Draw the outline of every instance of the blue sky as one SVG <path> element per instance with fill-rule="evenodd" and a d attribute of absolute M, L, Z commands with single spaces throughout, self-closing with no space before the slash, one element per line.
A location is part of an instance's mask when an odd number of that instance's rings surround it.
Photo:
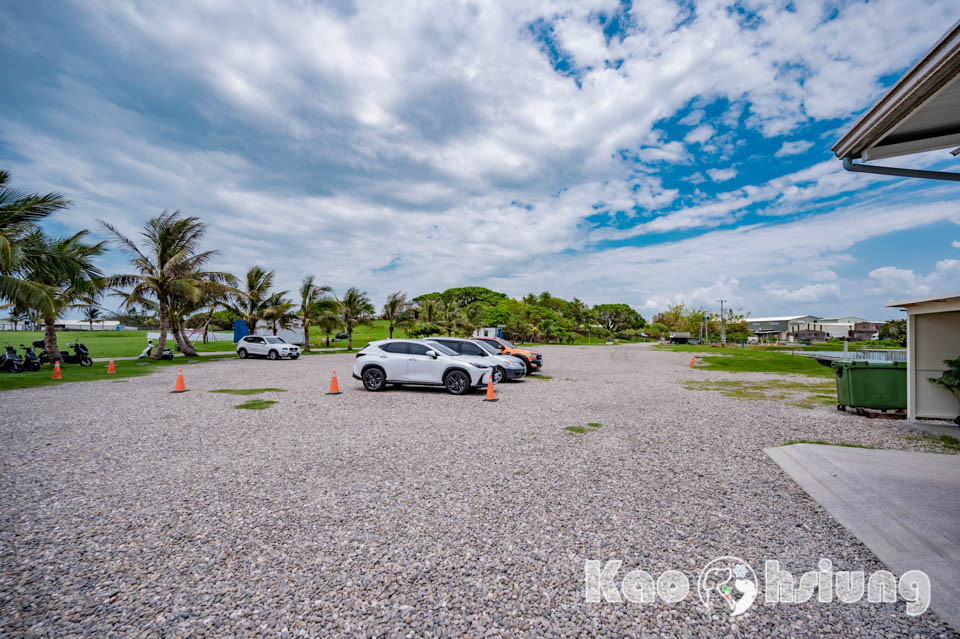
<path fill-rule="evenodd" d="M 898 316 L 884 302 L 960 289 L 960 202 L 955 185 L 845 173 L 829 147 L 958 18 L 953 2 L 680 2 L 676 0 L 477 3 L 211 2 L 108 2 L 10 3 L 0 8 L 3 97 L 0 101 L 0 163 L 23 189 L 64 192 L 75 204 L 50 226 L 65 233 L 107 219 L 131 233 L 160 209 L 181 209 L 210 223 L 209 245 L 220 250 L 217 267 L 240 274 L 255 263 L 275 269 L 284 288 L 292 289 L 307 272 L 340 291 L 357 284 L 379 305 L 389 291 L 423 292 L 468 284 L 486 285 L 516 296 L 544 290 L 590 302 L 629 302 L 647 316 L 674 302 L 713 307 L 719 296 L 754 316 L 781 314 L 857 315 L 879 319 Z M 903 165 L 957 169 L 946 152 L 898 160 Z M 103 260 L 106 271 L 124 270 L 118 252 Z"/>

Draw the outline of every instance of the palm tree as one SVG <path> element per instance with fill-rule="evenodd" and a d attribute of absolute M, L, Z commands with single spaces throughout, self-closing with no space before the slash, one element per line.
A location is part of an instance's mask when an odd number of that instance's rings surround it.
<path fill-rule="evenodd" d="M 198 250 L 207 227 L 195 217 L 181 217 L 179 211 L 169 212 L 165 210 L 160 215 L 150 219 L 143 227 L 143 249 L 113 226 L 103 221 L 99 223 L 112 234 L 122 250 L 131 256 L 131 262 L 137 272 L 130 274 L 116 275 L 110 278 L 110 286 L 130 289 L 126 303 L 144 305 L 151 297 L 156 299 L 160 333 L 157 346 L 151 357 L 159 359 L 165 347 L 170 321 L 169 309 L 172 299 L 179 305 L 184 299 L 194 301 L 200 298 L 203 281 L 222 283 L 227 281 L 230 275 L 222 272 L 206 272 L 201 270 L 217 252 Z M 178 340 L 181 349 L 187 346 Z"/>
<path fill-rule="evenodd" d="M 179 296 L 171 298 L 168 310 L 171 331 L 177 343 L 179 351 L 187 356 L 194 356 L 198 353 L 184 330 L 186 318 L 205 309 L 208 313 L 203 326 L 203 340 L 206 344 L 206 337 L 207 327 L 212 316 L 216 309 L 225 304 L 232 294 L 237 293 L 235 277 L 229 274 L 221 274 L 220 281 L 212 279 L 205 274 L 201 274 L 194 283 L 196 290 L 196 296 Z"/>
<path fill-rule="evenodd" d="M 338 307 L 336 301 L 334 301 L 334 310 L 329 310 L 321 312 L 317 318 L 313 322 L 324 332 L 326 340 L 326 348 L 330 348 L 330 335 L 335 331 L 341 327 L 340 317 Z"/>
<path fill-rule="evenodd" d="M 297 319 L 297 315 L 293 310 L 295 305 L 284 297 L 288 291 L 282 291 L 271 295 L 267 301 L 267 307 L 262 313 L 262 319 L 270 323 L 273 334 L 276 335 L 279 328 L 286 329 Z"/>
<path fill-rule="evenodd" d="M 433 298 L 424 298 L 419 302 L 418 315 L 418 319 L 428 324 L 432 324 L 437 320 L 438 310 L 437 300 Z"/>
<path fill-rule="evenodd" d="M 370 319 L 375 310 L 365 291 L 361 291 L 355 287 L 350 287 L 345 293 L 343 298 L 339 303 L 340 322 L 348 334 L 348 351 L 352 351 L 353 339 L 353 329 L 359 324 L 370 324 Z"/>
<path fill-rule="evenodd" d="M 257 321 L 263 319 L 263 314 L 270 308 L 271 290 L 273 285 L 274 271 L 266 271 L 259 266 L 254 266 L 246 273 L 246 290 L 239 292 L 234 298 L 234 302 L 228 307 L 246 320 L 249 334 L 255 334 Z"/>
<path fill-rule="evenodd" d="M 101 319 L 102 315 L 100 308 L 92 299 L 89 303 L 83 305 L 83 319 L 88 322 L 91 333 L 93 329 L 93 323 Z"/>
<path fill-rule="evenodd" d="M 389 338 L 393 339 L 394 329 L 405 320 L 409 305 L 405 293 L 399 291 L 395 291 L 389 295 L 383 309 L 382 318 L 388 322 Z"/>
<path fill-rule="evenodd" d="M 35 308 L 47 313 L 55 312 L 54 301 L 50 291 L 40 284 L 23 276 L 27 260 L 40 257 L 34 251 L 43 249 L 43 245 L 30 245 L 25 241 L 33 232 L 34 224 L 46 218 L 56 211 L 67 208 L 71 203 L 56 192 L 43 195 L 25 193 L 8 185 L 10 174 L 0 169 L 0 300 L 6 299 L 22 308 Z M 61 274 L 67 280 L 77 265 L 64 265 Z M 45 270 L 56 269 L 61 265 L 47 263 Z"/>
<path fill-rule="evenodd" d="M 453 331 L 465 326 L 459 307 L 451 300 L 441 300 L 438 311 L 438 323 L 440 327 L 446 330 L 448 337 L 452 335 Z"/>
<path fill-rule="evenodd" d="M 80 302 L 88 303 L 103 290 L 102 272 L 93 264 L 93 259 L 105 252 L 105 242 L 90 244 L 84 242 L 89 232 L 85 230 L 65 238 L 52 238 L 45 235 L 39 228 L 35 228 L 23 241 L 31 247 L 24 255 L 21 267 L 25 279 L 43 288 L 47 292 L 36 308 L 44 325 L 45 349 L 51 361 L 62 359 L 57 341 L 55 325 L 57 319 L 69 308 Z"/>
<path fill-rule="evenodd" d="M 485 318 L 485 311 L 481 304 L 474 303 L 464 309 L 461 318 L 461 326 L 468 335 L 473 334 L 474 331 L 481 327 Z"/>
<path fill-rule="evenodd" d="M 300 307 L 298 311 L 298 317 L 303 324 L 304 334 L 304 351 L 308 353 L 310 349 L 309 328 L 310 324 L 317 321 L 324 313 L 336 310 L 336 301 L 325 296 L 326 293 L 333 292 L 330 286 L 315 285 L 315 279 L 312 274 L 306 276 L 302 282 L 300 289 Z"/>

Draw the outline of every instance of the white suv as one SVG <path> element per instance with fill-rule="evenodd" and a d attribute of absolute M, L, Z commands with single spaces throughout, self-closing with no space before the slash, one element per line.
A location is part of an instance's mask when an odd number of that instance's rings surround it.
<path fill-rule="evenodd" d="M 242 359 L 252 356 L 266 357 L 272 360 L 277 360 L 283 357 L 288 357 L 292 360 L 296 360 L 301 355 L 299 346 L 288 343 L 283 339 L 275 336 L 261 336 L 247 335 L 238 342 L 236 350 L 238 356 Z"/>
<path fill-rule="evenodd" d="M 463 395 L 473 388 L 481 387 L 487 383 L 492 368 L 480 358 L 464 357 L 444 346 L 411 340 L 383 340 L 370 343 L 357 354 L 353 370 L 353 377 L 362 381 L 367 391 L 381 391 L 389 384 L 402 384 L 443 386 L 452 394 Z"/>

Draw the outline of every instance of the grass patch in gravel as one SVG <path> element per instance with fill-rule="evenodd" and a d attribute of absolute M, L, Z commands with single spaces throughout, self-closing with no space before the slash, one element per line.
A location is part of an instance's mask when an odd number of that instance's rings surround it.
<path fill-rule="evenodd" d="M 572 433 L 577 434 L 584 434 L 588 433 L 593 432 L 597 429 L 603 425 L 598 422 L 590 422 L 585 426 L 581 426 L 577 425 L 573 426 L 565 426 L 564 429 Z"/>
<path fill-rule="evenodd" d="M 761 381 L 717 380 L 687 381 L 682 384 L 688 390 L 700 390 L 720 392 L 725 396 L 747 401 L 789 400 L 788 404 L 805 408 L 814 408 L 820 405 L 831 405 L 836 403 L 836 396 L 824 393 L 835 390 L 835 386 L 832 382 L 828 383 L 808 384 L 779 379 Z"/>
<path fill-rule="evenodd" d="M 850 443 L 848 442 L 829 442 L 821 440 L 805 440 L 802 439 L 798 440 L 792 440 L 780 445 L 785 446 L 796 444 L 809 444 L 824 445 L 844 447 L 868 449 L 878 449 L 878 447 L 866 445 Z"/>
<path fill-rule="evenodd" d="M 546 380 L 552 380 L 553 378 L 552 376 L 532 375 L 530 377 L 531 379 Z"/>
<path fill-rule="evenodd" d="M 263 410 L 277 403 L 278 401 L 257 399 L 258 400 L 251 400 L 234 406 L 235 409 Z"/>
<path fill-rule="evenodd" d="M 235 395 L 252 395 L 269 392 L 286 392 L 286 389 L 276 388 L 252 388 L 250 389 L 222 389 L 207 391 L 211 393 L 219 393 Z"/>
<path fill-rule="evenodd" d="M 960 441 L 958 438 L 944 434 L 939 436 L 926 435 L 918 436 L 907 436 L 906 439 L 910 441 L 917 441 L 929 443 L 936 448 L 936 446 L 949 451 L 960 451 Z M 940 452 L 935 450 L 934 452 Z"/>

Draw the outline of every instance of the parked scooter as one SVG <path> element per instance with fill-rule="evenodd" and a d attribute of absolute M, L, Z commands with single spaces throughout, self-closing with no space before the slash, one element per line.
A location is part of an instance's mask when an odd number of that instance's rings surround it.
<path fill-rule="evenodd" d="M 93 362 L 89 355 L 89 350 L 82 344 L 76 343 L 74 344 L 67 344 L 68 348 L 72 347 L 74 351 L 73 355 L 69 351 L 61 350 L 60 354 L 63 363 L 72 364 L 79 364 L 83 366 L 91 366 Z M 51 363 L 45 348 L 44 340 L 35 340 L 32 345 L 36 348 L 41 349 L 39 359 L 42 364 Z"/>
<path fill-rule="evenodd" d="M 19 346 L 24 350 L 23 361 L 23 367 L 25 371 L 31 372 L 40 370 L 41 366 L 40 360 L 33 351 L 33 347 L 21 345 Z"/>
<path fill-rule="evenodd" d="M 19 373 L 23 371 L 23 362 L 16 350 L 11 344 L 7 343 L 5 352 L 0 357 L 0 372 Z"/>
<path fill-rule="evenodd" d="M 148 339 L 148 345 L 136 359 L 144 359 L 150 357 L 155 346 L 152 339 Z M 174 356 L 172 349 L 164 349 L 160 358 L 162 360 L 172 360 Z"/>

